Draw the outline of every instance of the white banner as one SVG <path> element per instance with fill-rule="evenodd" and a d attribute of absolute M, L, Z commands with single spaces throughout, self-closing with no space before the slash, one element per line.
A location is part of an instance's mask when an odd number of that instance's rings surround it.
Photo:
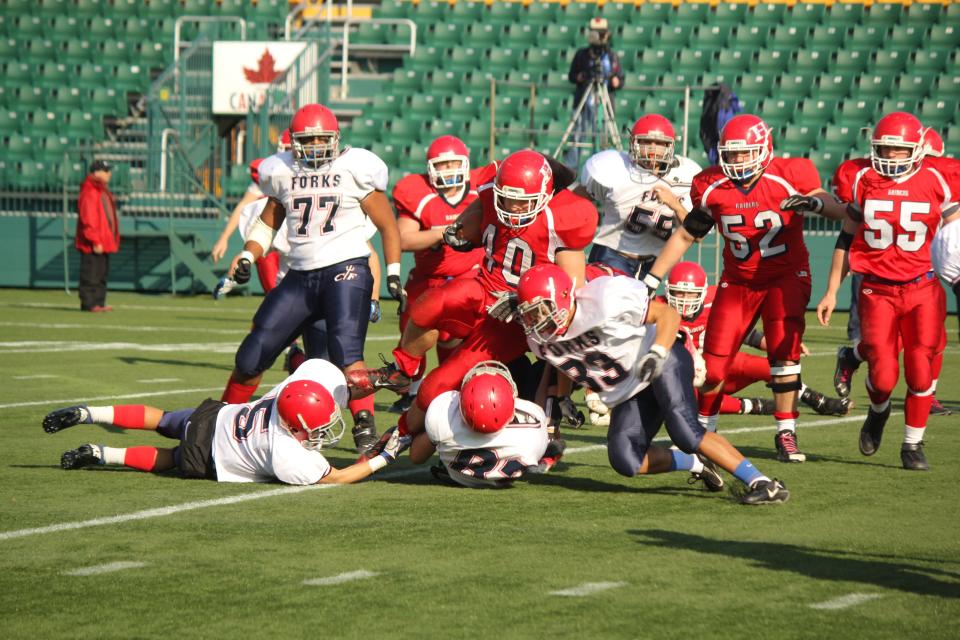
<path fill-rule="evenodd" d="M 266 90 L 270 83 L 282 76 L 307 45 L 306 43 L 232 41 L 228 42 L 215 42 L 213 48 L 213 113 L 220 115 L 244 115 L 252 107 L 259 107 L 263 102 Z"/>

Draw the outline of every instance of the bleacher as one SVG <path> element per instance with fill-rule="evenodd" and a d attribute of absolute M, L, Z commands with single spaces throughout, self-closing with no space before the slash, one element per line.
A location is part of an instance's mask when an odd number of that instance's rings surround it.
<path fill-rule="evenodd" d="M 509 3 L 384 0 L 374 18 L 410 18 L 418 24 L 418 48 L 354 122 L 347 138 L 352 144 L 372 148 L 401 174 L 423 171 L 424 147 L 439 133 L 455 131 L 468 143 L 475 163 L 486 161 L 489 153 L 490 117 L 490 75 L 498 79 L 496 105 L 497 138 L 495 156 L 529 145 L 552 152 L 572 112 L 572 88 L 566 76 L 575 49 L 586 45 L 585 27 L 592 16 L 605 16 L 611 25 L 613 43 L 627 74 L 626 87 L 615 95 L 618 118 L 625 128 L 642 112 L 657 111 L 679 126 L 683 108 L 681 88 L 723 82 L 734 88 L 746 110 L 760 114 L 777 132 L 775 143 L 780 155 L 813 157 L 826 180 L 841 159 L 867 150 L 860 129 L 872 125 L 882 112 L 910 110 L 945 137 L 948 153 L 960 154 L 960 3 L 858 4 L 854 3 L 734 4 L 629 2 Z M 407 33 L 400 27 L 372 24 L 350 39 L 352 43 L 402 43 Z M 690 107 L 690 156 L 702 163 L 706 161 L 697 137 L 702 91 L 693 91 Z M 537 85 L 534 119 L 538 133 L 529 135 L 529 88 L 524 82 Z M 641 87 L 672 87 L 677 91 L 637 89 Z"/>

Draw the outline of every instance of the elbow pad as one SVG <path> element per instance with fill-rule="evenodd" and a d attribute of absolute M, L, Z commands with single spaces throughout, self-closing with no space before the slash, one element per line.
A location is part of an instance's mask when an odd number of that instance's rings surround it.
<path fill-rule="evenodd" d="M 859 223 L 863 223 L 863 211 L 859 206 L 854 203 L 849 203 L 846 208 L 846 213 L 849 218 Z"/>
<path fill-rule="evenodd" d="M 835 247 L 837 249 L 848 251 L 854 238 L 853 234 L 845 231 L 841 231 L 838 236 Z"/>
<path fill-rule="evenodd" d="M 254 221 L 247 235 L 247 241 L 255 242 L 262 247 L 264 256 L 270 250 L 274 236 L 276 235 L 277 231 L 262 221 L 261 217 L 257 217 Z"/>
<path fill-rule="evenodd" d="M 707 235 L 713 227 L 715 223 L 709 212 L 702 208 L 696 207 L 685 218 L 683 224 L 683 228 L 692 236 L 697 239 L 701 239 Z"/>

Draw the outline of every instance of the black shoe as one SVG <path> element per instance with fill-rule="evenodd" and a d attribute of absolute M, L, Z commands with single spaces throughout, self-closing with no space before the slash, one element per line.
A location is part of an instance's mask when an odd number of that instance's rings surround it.
<path fill-rule="evenodd" d="M 369 411 L 365 410 L 361 410 L 354 416 L 355 426 L 351 429 L 357 452 L 362 456 L 368 456 L 378 443 L 379 439 L 376 428 L 373 414 Z"/>
<path fill-rule="evenodd" d="M 400 370 L 396 364 L 391 362 L 380 368 L 372 369 L 359 369 L 347 372 L 346 376 L 349 386 L 353 392 L 353 399 L 363 398 L 370 395 L 381 389 L 387 389 L 399 393 L 403 392 L 410 386 L 412 379 Z"/>
<path fill-rule="evenodd" d="M 561 459 L 566 447 L 566 443 L 564 439 L 557 437 L 550 440 L 544 453 L 536 466 L 528 467 L 528 471 L 532 473 L 545 474 L 549 472 Z"/>
<path fill-rule="evenodd" d="M 887 408 L 881 412 L 875 412 L 872 407 L 869 409 L 868 414 L 861 429 L 859 439 L 859 450 L 865 456 L 871 456 L 876 453 L 880 445 L 884 428 L 891 411 L 891 406 L 888 404 Z"/>
<path fill-rule="evenodd" d="M 754 415 L 773 415 L 775 408 L 775 404 L 773 400 L 768 398 L 751 398 L 747 399 L 741 399 L 741 413 L 744 413 Z M 744 411 L 745 403 L 750 402 L 749 411 Z"/>
<path fill-rule="evenodd" d="M 702 481 L 706 489 L 711 492 L 719 492 L 723 490 L 725 484 L 723 479 L 718 472 L 716 465 L 704 456 L 698 454 L 697 456 L 704 466 L 702 472 L 691 472 L 691 476 L 688 481 L 691 484 L 695 484 L 700 481 Z"/>
<path fill-rule="evenodd" d="M 287 350 L 284 362 L 284 369 L 289 374 L 293 374 L 296 370 L 306 359 L 305 351 L 297 344 L 292 344 Z"/>
<path fill-rule="evenodd" d="M 909 470 L 929 470 L 929 466 L 924 453 L 923 442 L 913 444 L 903 443 L 900 454 L 903 468 Z"/>
<path fill-rule="evenodd" d="M 402 414 L 408 410 L 413 404 L 415 396 L 408 393 L 403 393 L 388 409 L 388 413 Z"/>
<path fill-rule="evenodd" d="M 775 436 L 775 444 L 778 454 L 778 460 L 782 462 L 804 462 L 806 458 L 804 454 L 799 450 L 796 432 L 784 429 L 778 432 Z"/>
<path fill-rule="evenodd" d="M 789 498 L 789 492 L 781 481 L 774 479 L 769 481 L 763 480 L 758 481 L 751 487 L 749 491 L 740 497 L 740 504 L 752 505 L 771 504 L 786 502 Z"/>
<path fill-rule="evenodd" d="M 835 389 L 840 397 L 845 398 L 849 396 L 853 375 L 860 365 L 860 361 L 856 358 L 852 347 L 843 346 L 838 349 L 835 371 L 833 381 Z"/>
<path fill-rule="evenodd" d="M 460 485 L 450 477 L 449 471 L 442 461 L 438 461 L 428 469 L 432 476 L 437 480 L 446 484 L 459 487 Z"/>
<path fill-rule="evenodd" d="M 51 434 L 76 425 L 82 423 L 91 423 L 89 411 L 86 405 L 79 405 L 69 407 L 61 408 L 47 414 L 44 418 L 42 423 L 44 431 Z"/>
<path fill-rule="evenodd" d="M 60 463 L 62 468 L 68 470 L 80 469 L 89 466 L 103 465 L 102 450 L 99 445 L 91 444 L 84 444 L 76 449 L 68 450 L 62 454 Z"/>
<path fill-rule="evenodd" d="M 830 415 L 843 416 L 848 414 L 854 405 L 852 400 L 848 397 L 840 398 L 834 398 L 828 397 L 819 392 L 807 387 L 800 396 L 800 400 L 820 415 Z"/>
<path fill-rule="evenodd" d="M 932 403 L 930 411 L 930 415 L 952 415 L 952 410 L 942 405 L 936 397 L 934 397 Z"/>

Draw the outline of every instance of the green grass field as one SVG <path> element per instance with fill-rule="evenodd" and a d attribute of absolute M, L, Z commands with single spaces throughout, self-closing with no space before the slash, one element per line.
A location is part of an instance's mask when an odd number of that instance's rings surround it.
<path fill-rule="evenodd" d="M 124 446 L 171 442 L 155 435 L 86 425 L 53 435 L 43 433 L 39 420 L 51 409 L 89 399 L 95 404 L 144 402 L 170 409 L 194 406 L 207 396 L 219 396 L 259 298 L 208 299 L 112 293 L 113 314 L 81 314 L 76 298 L 57 291 L 0 290 L 0 358 L 0 624 L 4 638 L 96 637 L 281 638 L 463 637 L 478 634 L 514 638 L 955 638 L 960 617 L 960 503 L 955 494 L 960 473 L 960 416 L 931 417 L 927 437 L 928 473 L 903 471 L 898 454 L 903 423 L 900 386 L 883 446 L 874 458 L 861 457 L 855 444 L 866 401 L 862 371 L 855 379 L 855 414 L 847 419 L 820 417 L 803 408 L 799 437 L 809 462 L 787 466 L 774 460 L 772 418 L 727 416 L 720 429 L 765 472 L 785 480 L 793 495 L 786 505 L 753 509 L 689 486 L 683 473 L 627 480 L 609 469 L 601 427 L 567 432 L 570 449 L 556 471 L 505 491 L 473 491 L 436 485 L 427 470 L 402 461 L 361 486 L 301 489 L 271 485 L 231 485 L 119 470 L 62 471 L 60 452 L 88 441 Z M 842 315 L 829 330 L 811 326 L 805 340 L 814 355 L 804 360 L 804 381 L 819 390 L 830 391 L 835 349 L 844 336 Z M 938 395 L 945 404 L 960 407 L 960 361 L 955 318 L 949 319 L 950 341 Z M 371 326 L 367 361 L 390 351 L 396 338 L 395 308 L 387 303 L 383 322 Z M 393 398 L 385 392 L 377 397 L 381 431 L 396 417 L 384 411 Z M 83 576 L 74 571 L 127 562 L 126 569 Z M 356 458 L 345 444 L 330 455 L 339 467 Z M 265 377 L 268 384 L 283 379 L 280 362 Z"/>

